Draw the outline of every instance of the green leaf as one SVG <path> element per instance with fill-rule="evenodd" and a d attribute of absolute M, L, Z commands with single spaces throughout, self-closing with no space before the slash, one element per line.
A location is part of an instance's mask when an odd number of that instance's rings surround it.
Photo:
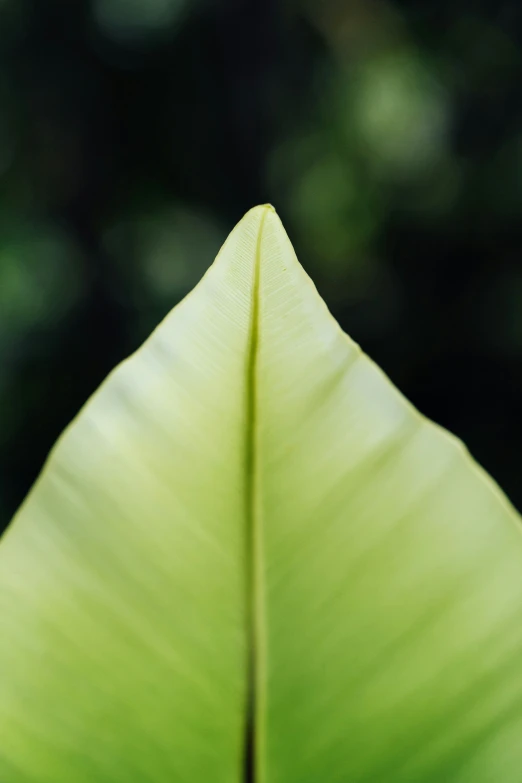
<path fill-rule="evenodd" d="M 493 482 L 478 468 L 460 442 L 419 415 L 335 323 L 299 263 L 275 212 L 268 205 L 251 210 L 233 231 L 209 272 L 136 354 L 109 377 L 55 447 L 42 474 L 0 545 L 0 781 L 7 783 L 315 783 L 517 783 L 522 767 L 522 543 L 519 517 Z"/>

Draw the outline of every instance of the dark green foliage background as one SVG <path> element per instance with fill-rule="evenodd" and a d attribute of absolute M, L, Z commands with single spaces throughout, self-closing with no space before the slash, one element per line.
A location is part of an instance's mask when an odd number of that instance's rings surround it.
<path fill-rule="evenodd" d="M 250 206 L 268 201 L 276 206 L 304 264 L 339 321 L 424 413 L 460 435 L 521 509 L 522 385 L 522 7 L 517 0 L 423 0 L 324 0 L 317 2 L 214 0 L 0 0 L 0 530 L 23 499 L 55 438 L 112 367 L 140 344 L 157 321 L 195 284 L 233 225 Z"/>

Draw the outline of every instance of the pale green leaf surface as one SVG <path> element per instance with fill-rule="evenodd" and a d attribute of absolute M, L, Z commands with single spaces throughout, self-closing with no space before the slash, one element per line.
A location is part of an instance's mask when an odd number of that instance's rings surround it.
<path fill-rule="evenodd" d="M 249 675 L 249 647 L 254 647 L 253 697 L 256 783 L 518 783 L 522 766 L 522 541 L 517 513 L 457 440 L 421 417 L 336 325 L 298 262 L 277 216 L 266 206 L 245 215 L 200 285 L 163 323 L 142 349 L 110 377 L 59 442 L 43 473 L 0 545 L 0 776 L 1 783 L 211 783 L 241 783 Z"/>
<path fill-rule="evenodd" d="M 342 333 L 299 264 L 276 217 L 266 220 L 261 247 L 257 430 L 260 544 L 262 572 L 263 681 L 258 702 L 261 780 L 270 783 L 382 783 L 516 782 L 522 777 L 522 544 L 519 518 L 491 480 L 478 468 L 460 442 L 419 415 L 392 386 L 380 370 Z"/>
<path fill-rule="evenodd" d="M 245 577 L 245 380 L 251 317 L 252 274 L 260 217 L 257 213 L 229 239 L 218 260 L 193 293 L 176 308 L 137 354 L 115 371 L 60 440 L 41 477 L 0 546 L 0 782 L 115 783 L 190 781 L 237 782 L 241 773 L 246 692 Z"/>

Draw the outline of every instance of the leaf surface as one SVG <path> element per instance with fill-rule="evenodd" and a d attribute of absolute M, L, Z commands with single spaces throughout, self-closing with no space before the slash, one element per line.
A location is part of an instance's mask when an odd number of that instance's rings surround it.
<path fill-rule="evenodd" d="M 419 415 L 335 323 L 298 261 L 276 213 L 268 206 L 252 209 L 233 231 L 207 275 L 134 356 L 112 374 L 60 439 L 39 479 L 0 544 L 0 780 L 4 783 L 241 783 L 249 773 L 254 783 L 517 783 L 522 765 L 522 542 L 519 517 L 500 491 L 473 461 L 460 442 Z M 245 745 L 253 745 L 245 772 Z"/>

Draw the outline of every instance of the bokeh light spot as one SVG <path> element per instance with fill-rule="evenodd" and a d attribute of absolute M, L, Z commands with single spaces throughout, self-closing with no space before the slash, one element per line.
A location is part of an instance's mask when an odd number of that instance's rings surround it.
<path fill-rule="evenodd" d="M 431 165 L 438 160 L 446 145 L 448 119 L 444 94 L 437 82 L 414 56 L 402 53 L 374 58 L 361 65 L 354 87 L 353 100 L 355 119 L 362 143 L 375 158 L 376 163 L 404 174 L 412 173 Z"/>
<path fill-rule="evenodd" d="M 81 287 L 77 262 L 73 261 L 74 251 L 65 237 L 47 227 L 19 225 L 14 234 L 0 243 L 0 322 L 5 330 L 24 330 L 34 327 L 41 327 L 60 320 L 77 300 Z"/>
<path fill-rule="evenodd" d="M 125 43 L 140 42 L 153 38 L 169 29 L 186 8 L 187 0 L 94 0 L 93 5 L 94 17 L 98 26 L 105 35 L 114 40 Z"/>

